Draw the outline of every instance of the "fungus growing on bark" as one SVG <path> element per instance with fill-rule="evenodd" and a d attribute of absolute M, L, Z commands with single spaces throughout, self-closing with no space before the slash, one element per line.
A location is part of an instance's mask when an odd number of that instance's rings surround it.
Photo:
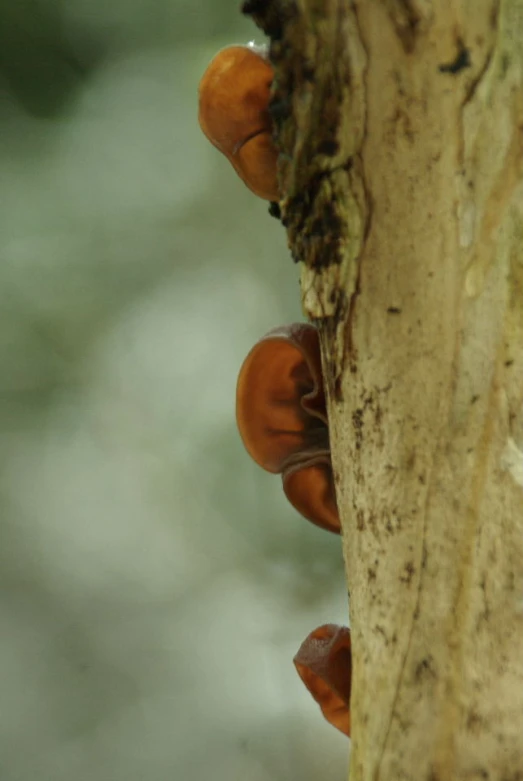
<path fill-rule="evenodd" d="M 252 349 L 243 363 L 238 379 L 236 411 L 238 428 L 244 444 L 251 457 L 267 471 L 282 474 L 284 492 L 295 509 L 314 524 L 333 532 L 341 533 L 333 479 L 318 333 L 310 324 L 292 324 L 271 330 Z"/>
<path fill-rule="evenodd" d="M 350 737 L 350 711 L 351 673 L 352 667 L 350 630 L 346 627 L 333 624 L 327 624 L 319 627 L 308 635 L 294 658 L 294 663 L 301 678 L 308 690 L 319 705 L 326 720 L 346 735 Z"/>
<path fill-rule="evenodd" d="M 272 138 L 272 121 L 269 112 L 270 89 L 273 77 L 273 69 L 259 47 L 238 45 L 225 48 L 215 56 L 202 77 L 199 88 L 199 121 L 204 134 L 229 160 L 246 185 L 258 196 L 271 201 L 279 201 L 277 178 L 277 153 Z"/>

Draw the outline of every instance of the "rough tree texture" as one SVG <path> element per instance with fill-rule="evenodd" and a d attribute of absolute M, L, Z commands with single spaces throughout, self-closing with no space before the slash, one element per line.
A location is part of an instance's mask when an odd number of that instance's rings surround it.
<path fill-rule="evenodd" d="M 276 71 L 273 108 L 281 151 L 282 216 L 295 260 L 301 260 L 304 310 L 320 327 L 329 398 L 329 421 L 349 587 L 354 656 L 350 780 L 518 781 L 523 775 L 523 0 L 303 0 L 274 2 L 252 1 L 245 6 L 273 39 L 271 52 Z"/>

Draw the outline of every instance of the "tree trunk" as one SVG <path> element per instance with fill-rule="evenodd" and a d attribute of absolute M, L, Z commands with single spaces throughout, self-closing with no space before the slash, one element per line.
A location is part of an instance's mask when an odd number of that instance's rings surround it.
<path fill-rule="evenodd" d="M 522 781 L 523 770 L 523 0 L 304 0 L 258 3 L 253 15 L 272 37 L 271 54 L 275 66 L 274 107 L 280 151 L 281 210 L 294 258 L 300 261 L 304 310 L 320 329 L 329 405 L 329 426 L 350 597 L 353 658 L 351 781 L 482 781 Z"/>

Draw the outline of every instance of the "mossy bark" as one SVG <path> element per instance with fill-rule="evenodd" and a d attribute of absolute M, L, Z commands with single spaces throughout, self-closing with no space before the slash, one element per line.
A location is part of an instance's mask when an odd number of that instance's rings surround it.
<path fill-rule="evenodd" d="M 349 589 L 354 661 L 351 718 L 353 734 L 350 781 L 523 780 L 523 0 L 298 0 L 254 4 L 258 22 L 270 21 L 275 69 L 274 100 L 280 149 L 281 210 L 294 258 L 300 262 L 304 310 L 320 329 L 329 403 L 329 425 Z"/>

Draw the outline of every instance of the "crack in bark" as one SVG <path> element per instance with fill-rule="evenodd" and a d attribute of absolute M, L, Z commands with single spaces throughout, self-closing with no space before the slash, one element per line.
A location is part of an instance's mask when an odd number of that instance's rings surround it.
<path fill-rule="evenodd" d="M 494 53 L 496 49 L 496 44 L 494 43 L 487 53 L 483 65 L 475 78 L 473 79 L 466 92 L 461 105 L 462 110 L 472 101 L 481 83 L 491 64 Z"/>
<path fill-rule="evenodd" d="M 491 23 L 495 33 L 493 42 L 486 55 L 484 62 L 477 75 L 472 81 L 467 90 L 461 105 L 462 110 L 472 101 L 478 88 L 489 68 L 498 45 L 499 33 L 499 21 L 501 5 L 501 0 L 494 0 L 491 12 Z"/>

